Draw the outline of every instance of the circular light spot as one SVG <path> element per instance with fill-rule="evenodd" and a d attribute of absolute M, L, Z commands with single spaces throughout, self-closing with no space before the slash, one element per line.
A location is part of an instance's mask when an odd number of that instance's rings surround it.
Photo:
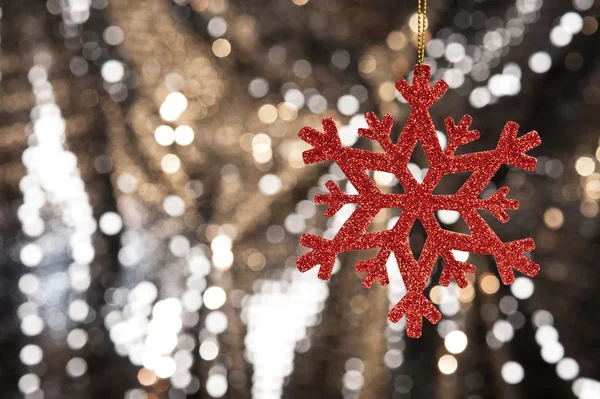
<path fill-rule="evenodd" d="M 206 390 L 209 395 L 215 398 L 219 398 L 225 395 L 226 391 L 227 393 L 228 385 L 227 380 L 225 376 L 221 374 L 211 374 L 207 380 L 206 385 Z"/>
<path fill-rule="evenodd" d="M 212 310 L 218 309 L 220 307 L 225 303 L 226 299 L 226 295 L 225 291 L 221 288 L 216 286 L 212 286 L 207 289 L 204 293 L 203 298 L 205 306 L 209 309 Z"/>
<path fill-rule="evenodd" d="M 38 266 L 42 259 L 43 253 L 42 249 L 39 245 L 32 243 L 26 245 L 21 249 L 20 254 L 20 259 L 23 264 L 28 267 L 33 267 Z"/>
<path fill-rule="evenodd" d="M 577 34 L 582 30 L 583 26 L 583 19 L 578 13 L 574 12 L 567 12 L 561 17 L 560 22 L 560 26 L 564 29 L 571 34 Z"/>
<path fill-rule="evenodd" d="M 225 34 L 227 30 L 227 24 L 225 20 L 223 18 L 219 17 L 214 17 L 212 18 L 211 18 L 207 26 L 207 30 L 210 36 L 215 37 L 219 37 Z"/>
<path fill-rule="evenodd" d="M 480 286 L 483 291 L 487 294 L 492 294 L 496 293 L 499 289 L 500 288 L 499 281 L 497 277 L 491 274 L 485 274 L 480 280 Z"/>
<path fill-rule="evenodd" d="M 562 212 L 559 208 L 551 207 L 544 212 L 543 219 L 547 227 L 553 230 L 559 229 L 563 225 L 564 221 L 564 217 Z"/>
<path fill-rule="evenodd" d="M 201 357 L 205 360 L 208 361 L 214 360 L 217 356 L 219 352 L 219 348 L 218 347 L 214 342 L 210 341 L 204 341 L 200 346 L 199 352 Z"/>
<path fill-rule="evenodd" d="M 158 144 L 162 146 L 168 146 L 174 143 L 175 137 L 175 133 L 171 127 L 164 125 L 160 125 L 162 126 L 157 127 L 155 131 L 154 137 Z"/>
<path fill-rule="evenodd" d="M 350 55 L 347 51 L 342 49 L 338 49 L 333 52 L 331 56 L 331 62 L 336 68 L 343 69 L 347 68 L 350 62 Z"/>
<path fill-rule="evenodd" d="M 87 369 L 87 362 L 83 359 L 79 357 L 76 357 L 69 360 L 66 366 L 66 371 L 68 375 L 74 378 L 79 377 L 86 373 Z"/>
<path fill-rule="evenodd" d="M 142 368 L 138 373 L 138 380 L 142 386 L 149 386 L 153 384 L 157 381 L 157 377 L 154 371 L 144 368 Z M 146 394 L 144 390 L 143 392 L 143 397 L 141 393 L 139 397 L 141 399 L 146 398 Z"/>
<path fill-rule="evenodd" d="M 547 52 L 543 51 L 538 52 L 534 53 L 530 56 L 528 63 L 531 70 L 536 73 L 544 73 L 548 71 L 552 65 L 552 60 L 550 56 Z"/>
<path fill-rule="evenodd" d="M 123 221 L 120 215 L 114 212 L 106 212 L 100 217 L 99 221 L 99 225 L 100 229 L 104 234 L 109 235 L 114 235 L 120 232 L 123 226 Z"/>
<path fill-rule="evenodd" d="M 270 104 L 265 104 L 259 108 L 258 115 L 259 118 L 261 122 L 269 124 L 274 122 L 277 118 L 278 113 L 276 107 Z"/>
<path fill-rule="evenodd" d="M 304 218 L 302 218 L 299 214 L 294 213 L 287 216 L 284 223 L 285 228 L 291 233 L 297 234 L 301 233 L 304 229 L 306 225 Z"/>
<path fill-rule="evenodd" d="M 224 312 L 218 311 L 211 311 L 207 316 L 205 320 L 205 324 L 208 331 L 214 334 L 220 334 L 225 331 L 228 325 L 228 321 L 227 317 Z"/>
<path fill-rule="evenodd" d="M 476 87 L 471 93 L 469 97 L 469 101 L 471 105 L 475 108 L 480 108 L 484 107 L 490 103 L 491 99 L 491 93 L 487 87 Z"/>
<path fill-rule="evenodd" d="M 554 364 L 561 360 L 564 356 L 564 348 L 559 342 L 555 341 L 546 341 L 543 345 L 541 351 L 541 355 L 544 361 L 548 363 Z"/>
<path fill-rule="evenodd" d="M 29 273 L 22 275 L 19 280 L 18 285 L 19 289 L 23 294 L 28 295 L 34 294 L 39 288 L 40 284 L 40 280 L 36 275 Z"/>
<path fill-rule="evenodd" d="M 444 53 L 447 60 L 454 63 L 457 63 L 461 61 L 465 58 L 465 47 L 460 43 L 451 43 L 447 45 Z"/>
<path fill-rule="evenodd" d="M 514 329 L 508 321 L 504 320 L 499 320 L 494 323 L 492 330 L 494 336 L 498 341 L 503 342 L 508 342 L 513 338 L 514 334 Z"/>
<path fill-rule="evenodd" d="M 122 43 L 124 39 L 124 34 L 123 30 L 119 27 L 115 26 L 110 26 L 105 29 L 103 33 L 103 37 L 106 43 L 113 46 L 116 46 Z"/>
<path fill-rule="evenodd" d="M 458 330 L 450 332 L 446 337 L 445 340 L 445 345 L 447 349 L 450 353 L 457 354 L 463 352 L 467 346 L 468 341 L 465 333 L 461 331 Z"/>
<path fill-rule="evenodd" d="M 309 61 L 300 59 L 302 60 L 297 60 L 293 65 L 292 69 L 295 75 L 299 77 L 300 78 L 305 78 L 311 75 L 312 69 L 310 62 Z"/>
<path fill-rule="evenodd" d="M 157 377 L 162 378 L 168 378 L 172 376 L 175 372 L 177 366 L 175 360 L 170 357 L 165 356 L 158 359 L 156 363 L 156 367 L 154 369 Z"/>
<path fill-rule="evenodd" d="M 439 39 L 432 39 L 427 43 L 426 50 L 428 55 L 435 58 L 439 58 L 443 56 L 445 52 L 445 45 L 443 40 Z M 389 46 L 389 41 L 388 44 Z"/>
<path fill-rule="evenodd" d="M 549 325 L 543 325 L 536 331 L 535 338 L 537 343 L 541 346 L 543 346 L 551 342 L 556 342 L 559 337 L 558 332 L 553 326 Z"/>
<path fill-rule="evenodd" d="M 188 145 L 192 143 L 194 139 L 194 132 L 192 128 L 185 125 L 183 125 L 176 128 L 174 133 L 175 135 L 175 142 L 179 145 L 183 146 Z"/>
<path fill-rule="evenodd" d="M 513 361 L 510 361 L 505 363 L 502 367 L 501 371 L 501 375 L 505 382 L 512 385 L 520 383 L 524 377 L 524 370 L 522 366 L 518 363 Z"/>
<path fill-rule="evenodd" d="M 23 318 L 20 326 L 22 331 L 24 335 L 29 336 L 34 336 L 38 335 L 43 331 L 44 327 L 44 322 L 42 318 L 37 315 L 28 315 Z"/>
<path fill-rule="evenodd" d="M 571 42 L 572 38 L 572 34 L 568 31 L 561 25 L 558 25 L 553 28 L 550 33 L 550 40 L 553 45 L 557 47 L 563 47 L 567 45 Z"/>
<path fill-rule="evenodd" d="M 532 316 L 532 321 L 535 326 L 539 328 L 546 325 L 550 325 L 550 327 L 553 323 L 553 316 L 548 311 L 541 309 L 535 311 Z"/>
<path fill-rule="evenodd" d="M 40 379 L 37 375 L 30 373 L 31 374 L 26 374 L 22 376 L 19 380 L 18 385 L 20 391 L 24 394 L 31 394 L 38 390 L 40 386 Z"/>
<path fill-rule="evenodd" d="M 225 57 L 229 55 L 231 51 L 231 45 L 229 41 L 224 39 L 217 39 L 213 44 L 212 48 L 213 52 L 217 57 L 221 58 Z"/>
<path fill-rule="evenodd" d="M 163 208 L 167 214 L 171 216 L 176 217 L 183 215 L 185 208 L 185 204 L 183 200 L 178 196 L 172 195 L 168 195 L 165 199 L 163 203 Z"/>
<path fill-rule="evenodd" d="M 561 379 L 566 380 L 571 380 L 577 377 L 579 373 L 579 365 L 574 359 L 570 358 L 563 358 L 557 365 L 556 370 L 557 374 Z"/>
<path fill-rule="evenodd" d="M 594 0 L 573 0 L 573 3 L 576 9 L 583 11 L 587 10 L 592 7 L 593 3 L 594 5 Z"/>
<path fill-rule="evenodd" d="M 462 86 L 465 80 L 465 76 L 462 70 L 458 68 L 449 68 L 444 73 L 444 79 L 448 84 L 449 87 L 454 89 Z"/>
<path fill-rule="evenodd" d="M 43 357 L 43 353 L 41 348 L 36 345 L 30 344 L 23 347 L 20 352 L 19 357 L 22 363 L 26 365 L 31 366 L 38 364 L 42 361 Z"/>
<path fill-rule="evenodd" d="M 583 157 L 578 158 L 575 164 L 575 168 L 578 174 L 582 176 L 589 176 L 594 173 L 595 169 L 595 162 L 593 158 L 585 156 L 581 156 Z"/>
<path fill-rule="evenodd" d="M 77 350 L 83 348 L 87 342 L 88 338 L 88 335 L 86 331 L 78 328 L 79 329 L 74 329 L 68 334 L 67 339 L 67 344 L 70 349 Z"/>
<path fill-rule="evenodd" d="M 181 164 L 179 159 L 180 158 L 173 154 L 167 154 L 162 158 L 161 162 L 161 166 L 163 170 L 167 173 L 174 173 L 178 171 L 180 167 Z"/>
<path fill-rule="evenodd" d="M 529 298 L 533 294 L 534 290 L 534 285 L 531 279 L 524 277 L 518 277 L 515 281 L 511 286 L 511 292 L 516 298 L 521 300 Z"/>
<path fill-rule="evenodd" d="M 448 375 L 454 373 L 457 369 L 458 365 L 457 361 L 455 357 L 451 355 L 444 355 L 439 359 L 438 363 L 438 367 L 440 371 L 444 374 Z"/>
<path fill-rule="evenodd" d="M 267 174 L 260 178 L 258 185 L 261 192 L 266 195 L 274 195 L 278 193 L 281 189 L 281 180 L 275 175 L 271 174 Z"/>
<path fill-rule="evenodd" d="M 115 83 L 120 81 L 123 77 L 125 72 L 124 65 L 120 61 L 114 60 L 109 60 L 104 63 L 101 68 L 101 74 L 104 80 L 109 83 Z"/>
<path fill-rule="evenodd" d="M 267 80 L 263 78 L 254 78 L 250 83 L 248 87 L 249 94 L 254 98 L 262 98 L 268 93 L 269 89 L 269 85 Z"/>
<path fill-rule="evenodd" d="M 328 104 L 326 99 L 322 95 L 318 94 L 311 96 L 308 101 L 308 106 L 311 112 L 318 114 L 324 113 L 327 108 Z"/>
<path fill-rule="evenodd" d="M 350 95 L 344 95 L 339 98 L 337 103 L 337 107 L 340 112 L 344 115 L 349 115 L 347 116 L 353 115 L 357 113 L 360 105 L 358 100 L 354 96 Z"/>
<path fill-rule="evenodd" d="M 404 358 L 403 354 L 400 350 L 394 349 L 389 349 L 384 356 L 384 364 L 389 368 L 397 368 L 403 364 Z"/>
<path fill-rule="evenodd" d="M 234 259 L 233 253 L 228 250 L 222 250 L 213 252 L 212 259 L 215 269 L 221 271 L 225 271 L 230 269 L 233 263 Z"/>
<path fill-rule="evenodd" d="M 419 23 L 418 25 L 419 20 L 419 16 L 417 13 L 413 13 L 415 14 L 412 14 L 409 20 L 409 26 L 411 30 L 415 33 L 417 33 L 419 28 Z M 428 20 L 426 17 L 425 19 L 422 23 L 426 24 L 424 25 L 427 30 L 428 24 Z"/>
<path fill-rule="evenodd" d="M 181 235 L 177 235 L 172 237 L 169 243 L 169 248 L 171 252 L 174 256 L 181 257 L 185 256 L 189 252 L 190 248 L 190 244 L 189 240 L 185 237 Z"/>
<path fill-rule="evenodd" d="M 284 99 L 286 103 L 292 104 L 298 109 L 302 108 L 304 106 L 305 100 L 304 94 L 299 90 L 297 89 L 291 89 L 286 91 L 284 95 Z"/>
<path fill-rule="evenodd" d="M 85 320 L 89 313 L 90 308 L 85 300 L 79 299 L 75 299 L 77 300 L 73 300 L 69 306 L 68 311 L 69 317 L 74 321 L 80 322 Z"/>

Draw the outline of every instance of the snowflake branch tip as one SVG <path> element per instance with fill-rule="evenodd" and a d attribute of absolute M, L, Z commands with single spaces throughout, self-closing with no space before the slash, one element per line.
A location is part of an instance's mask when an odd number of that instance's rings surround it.
<path fill-rule="evenodd" d="M 380 122 L 374 112 L 369 112 L 365 115 L 365 119 L 369 127 L 370 128 L 362 128 L 358 129 L 358 134 L 362 137 L 377 141 L 379 142 L 384 150 L 388 151 L 392 148 L 393 144 L 391 140 L 390 135 L 394 120 L 392 115 L 386 114 Z"/>
<path fill-rule="evenodd" d="M 383 287 L 389 285 L 389 279 L 386 265 L 391 251 L 382 249 L 375 258 L 361 261 L 356 264 L 355 269 L 358 273 L 366 272 L 367 274 L 363 280 L 362 285 L 366 288 L 370 288 L 377 279 Z"/>
<path fill-rule="evenodd" d="M 429 108 L 446 92 L 449 87 L 445 81 L 441 80 L 437 81 L 433 86 L 429 86 L 431 74 L 431 67 L 427 64 L 415 65 L 413 77 L 413 84 L 411 85 L 404 79 L 398 80 L 396 84 L 397 89 L 414 110 L 418 110 L 424 112 Z"/>
<path fill-rule="evenodd" d="M 516 122 L 508 122 L 503 129 L 498 145 L 498 149 L 506 156 L 505 163 L 507 164 L 524 170 L 533 171 L 536 166 L 536 159 L 531 156 L 525 155 L 525 153 L 541 144 L 541 140 L 538 133 L 536 131 L 532 131 L 522 136 L 517 138 L 519 126 Z"/>
<path fill-rule="evenodd" d="M 506 186 L 502 186 L 496 193 L 495 192 L 489 200 L 484 200 L 488 203 L 486 209 L 497 219 L 501 222 L 504 223 L 509 220 L 509 216 L 505 210 L 507 209 L 511 210 L 515 210 L 519 208 L 519 200 L 509 199 L 505 196 L 510 192 L 510 188 Z"/>
<path fill-rule="evenodd" d="M 296 265 L 300 272 L 305 272 L 320 264 L 318 275 L 319 279 L 328 280 L 331 276 L 337 255 L 335 251 L 331 250 L 332 241 L 312 234 L 303 234 L 300 240 L 300 244 L 313 250 L 297 258 Z"/>
<path fill-rule="evenodd" d="M 351 203 L 358 203 L 358 195 L 353 195 L 345 194 L 337 184 L 334 181 L 330 180 L 326 182 L 326 186 L 330 193 L 331 194 L 317 194 L 314 199 L 316 204 L 328 204 L 329 206 L 325 212 L 325 216 L 330 217 L 334 215 L 345 205 Z"/>
<path fill-rule="evenodd" d="M 473 119 L 470 115 L 464 115 L 461 119 L 458 125 L 456 125 L 452 117 L 447 117 L 445 120 L 446 130 L 449 142 L 445 151 L 452 153 L 461 145 L 467 144 L 476 140 L 481 136 L 478 130 L 468 130 L 471 124 Z"/>
<path fill-rule="evenodd" d="M 412 338 L 417 338 L 421 336 L 422 332 L 422 318 L 424 317 L 428 319 L 432 324 L 436 324 L 440 320 L 441 316 L 440 312 L 435 307 L 430 300 L 425 297 L 421 292 L 408 292 L 394 307 L 388 314 L 388 319 L 393 322 L 398 322 L 403 316 L 407 315 L 407 326 L 406 324 L 407 335 Z"/>
<path fill-rule="evenodd" d="M 494 254 L 495 259 L 502 282 L 506 285 L 512 284 L 515 280 L 513 269 L 514 269 L 530 277 L 534 277 L 538 274 L 540 267 L 537 263 L 527 257 L 524 254 L 535 249 L 535 244 L 532 238 L 528 238 L 504 243 L 502 248 L 499 252 Z"/>
<path fill-rule="evenodd" d="M 475 273 L 476 269 L 475 266 L 468 263 L 456 260 L 450 251 L 449 253 L 443 254 L 444 264 L 439 282 L 443 286 L 448 286 L 453 278 L 460 288 L 464 288 L 469 284 L 465 276 L 466 273 Z"/>
<path fill-rule="evenodd" d="M 314 148 L 303 152 L 304 163 L 308 164 L 320 162 L 332 159 L 338 154 L 342 147 L 337 128 L 332 118 L 325 118 L 322 122 L 324 133 L 321 133 L 313 128 L 306 126 L 300 130 L 299 135 L 300 138 L 314 147 Z"/>

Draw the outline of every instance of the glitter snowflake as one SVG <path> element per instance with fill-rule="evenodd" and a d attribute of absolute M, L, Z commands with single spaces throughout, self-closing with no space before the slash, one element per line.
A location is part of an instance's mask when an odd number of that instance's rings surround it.
<path fill-rule="evenodd" d="M 309 164 L 330 160 L 334 160 L 356 190 L 358 194 L 345 194 L 333 180 L 326 183 L 329 194 L 320 194 L 315 197 L 315 203 L 330 205 L 324 215 L 331 217 L 346 204 L 357 204 L 356 209 L 331 240 L 311 234 L 302 234 L 301 244 L 313 250 L 297 258 L 297 267 L 303 272 L 319 265 L 318 277 L 325 280 L 330 278 L 337 255 L 343 252 L 379 248 L 378 254 L 372 259 L 361 261 L 356 264 L 356 271 L 366 273 L 362 284 L 369 289 L 376 279 L 384 286 L 389 283 L 386 263 L 392 253 L 395 257 L 406 288 L 406 294 L 387 315 L 395 323 L 407 315 L 407 336 L 417 337 L 421 336 L 423 316 L 435 325 L 442 316 L 423 292 L 439 256 L 444 260 L 439 284 L 447 286 L 453 278 L 461 288 L 468 284 L 464 273 L 474 273 L 475 266 L 456 259 L 453 250 L 493 255 L 503 284 L 510 284 L 515 280 L 513 269 L 531 277 L 538 273 L 539 265 L 524 255 L 535 248 L 535 242 L 530 238 L 507 242 L 501 240 L 477 211 L 486 210 L 501 222 L 507 222 L 509 217 L 505 210 L 518 208 L 518 201 L 506 198 L 510 188 L 503 186 L 487 199 L 478 198 L 503 163 L 530 171 L 535 169 L 536 159 L 524 154 L 541 143 L 539 136 L 535 130 L 518 138 L 518 125 L 513 122 L 506 123 L 495 150 L 455 155 L 457 147 L 479 139 L 479 131 L 469 129 L 472 118 L 466 114 L 456 126 L 451 116 L 445 120 L 448 144 L 442 148 L 428 110 L 449 88 L 443 79 L 430 86 L 430 66 L 416 66 L 412 85 L 402 78 L 395 86 L 413 109 L 396 145 L 389 138 L 394 118 L 387 114 L 381 121 L 371 112 L 365 115 L 368 128 L 358 129 L 359 136 L 378 141 L 384 152 L 373 152 L 360 149 L 343 147 L 334 121 L 330 117 L 323 120 L 323 133 L 305 126 L 298 135 L 313 147 L 303 153 L 304 163 Z M 438 210 L 458 211 L 471 231 L 470 235 L 449 231 L 442 228 L 435 215 Z M 463 172 L 473 173 L 454 195 L 434 195 L 433 190 L 444 176 Z M 368 171 L 381 171 L 394 174 L 404 189 L 404 193 L 382 193 L 368 175 Z M 391 229 L 378 232 L 367 231 L 375 216 L 384 208 L 402 208 L 400 217 Z M 419 141 L 429 161 L 430 167 L 420 183 L 408 168 L 409 159 Z M 418 218 L 428 234 L 418 260 L 413 256 L 408 239 L 412 226 Z"/>

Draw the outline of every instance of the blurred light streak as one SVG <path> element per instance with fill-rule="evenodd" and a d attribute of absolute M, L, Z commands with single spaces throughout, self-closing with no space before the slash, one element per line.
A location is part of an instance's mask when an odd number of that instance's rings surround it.
<path fill-rule="evenodd" d="M 316 325 L 329 293 L 328 284 L 318 279 L 310 272 L 302 274 L 297 269 L 287 269 L 280 280 L 260 280 L 255 283 L 255 293 L 248 297 L 242 313 L 242 319 L 247 325 L 247 332 L 245 340 L 248 361 L 254 366 L 252 389 L 252 398 L 269 399 L 282 397 L 284 381 L 291 373 L 293 369 L 294 353 L 299 344 L 305 352 L 310 346 L 309 328 Z"/>

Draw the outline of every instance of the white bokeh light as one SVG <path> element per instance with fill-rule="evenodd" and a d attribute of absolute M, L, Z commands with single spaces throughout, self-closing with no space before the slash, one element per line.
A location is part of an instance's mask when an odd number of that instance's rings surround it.
<path fill-rule="evenodd" d="M 214 286 L 207 289 L 204 293 L 203 298 L 205 306 L 209 309 L 214 310 L 219 308 L 225 303 L 226 299 L 226 294 L 222 287 Z"/>
<path fill-rule="evenodd" d="M 344 115 L 349 115 L 347 116 L 353 115 L 357 113 L 360 105 L 358 100 L 352 95 L 344 95 L 339 98 L 337 103 L 337 107 L 340 112 Z"/>
<path fill-rule="evenodd" d="M 120 61 L 114 60 L 109 60 L 104 63 L 101 68 L 101 74 L 104 80 L 109 83 L 114 83 L 118 82 L 123 79 L 125 71 L 124 65 Z"/>
<path fill-rule="evenodd" d="M 518 363 L 513 361 L 510 361 L 505 363 L 502 367 L 501 372 L 502 377 L 505 382 L 512 385 L 520 383 L 524 377 L 524 370 L 522 366 Z"/>
<path fill-rule="evenodd" d="M 465 333 L 461 331 L 458 330 L 450 332 L 446 337 L 445 340 L 445 345 L 448 351 L 453 354 L 457 354 L 462 352 L 466 349 L 468 341 Z"/>
<path fill-rule="evenodd" d="M 552 60 L 550 56 L 547 52 L 543 51 L 539 51 L 531 55 L 529 59 L 528 64 L 531 70 L 536 73 L 544 73 L 548 71 L 552 65 Z"/>

